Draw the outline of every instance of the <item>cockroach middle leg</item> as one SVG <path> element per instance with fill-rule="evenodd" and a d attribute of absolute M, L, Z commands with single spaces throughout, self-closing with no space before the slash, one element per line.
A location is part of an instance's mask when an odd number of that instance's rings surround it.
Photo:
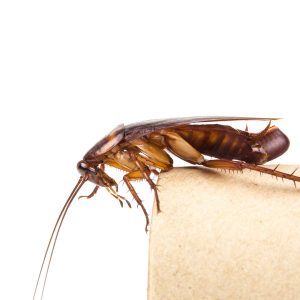
<path fill-rule="evenodd" d="M 158 195 L 158 190 L 157 185 L 153 182 L 148 173 L 144 171 L 143 174 L 149 184 L 151 188 L 152 189 L 153 189 L 155 197 L 155 201 L 157 210 L 157 213 L 160 213 L 161 212 L 160 203 Z"/>
<path fill-rule="evenodd" d="M 147 211 L 144 206 L 136 191 L 135 190 L 130 181 L 132 180 L 143 179 L 143 176 L 140 170 L 136 171 L 133 171 L 123 176 L 123 179 L 128 188 L 138 205 L 141 207 L 146 219 L 146 224 L 145 229 L 146 233 L 148 231 L 149 221 L 149 217 Z"/>
<path fill-rule="evenodd" d="M 277 170 L 278 165 L 273 169 L 271 169 L 261 165 L 257 165 L 244 162 L 240 161 L 224 160 L 219 160 L 215 159 L 217 160 L 208 160 L 203 162 L 202 165 L 211 168 L 227 169 L 232 170 L 240 170 L 247 169 L 256 171 L 262 173 L 269 174 L 269 175 L 278 177 L 284 179 L 290 180 L 294 182 L 300 182 L 300 177 L 295 175 L 294 174 L 297 169 L 295 170 L 290 174 L 280 171 Z"/>
<path fill-rule="evenodd" d="M 153 167 L 149 167 L 150 171 L 156 176 L 157 176 L 161 173 L 160 172 L 156 170 L 157 169 Z"/>
<path fill-rule="evenodd" d="M 135 162 L 137 166 L 141 172 L 143 176 L 147 181 L 154 192 L 155 197 L 155 201 L 157 210 L 157 213 L 160 213 L 161 211 L 160 207 L 160 203 L 158 195 L 158 190 L 156 185 L 152 180 L 150 177 L 151 172 L 149 168 L 140 161 L 138 159 L 135 155 L 136 154 L 133 154 L 131 155 Z"/>

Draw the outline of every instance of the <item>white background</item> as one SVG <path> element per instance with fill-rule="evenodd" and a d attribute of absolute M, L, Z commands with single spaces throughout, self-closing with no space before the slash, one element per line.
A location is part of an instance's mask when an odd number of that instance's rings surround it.
<path fill-rule="evenodd" d="M 128 123 L 146 119 L 197 115 L 274 116 L 285 117 L 277 123 L 290 136 L 291 148 L 277 162 L 299 164 L 300 141 L 298 112 L 300 72 L 300 9 L 298 1 L 55 1 L 10 1 L 0 3 L 0 48 L 1 150 L 0 267 L 0 299 L 31 299 L 43 253 L 59 210 L 78 179 L 76 164 L 89 148 L 116 125 L 122 122 Z M 123 208 L 103 190 L 90 201 L 74 201 L 64 222 L 50 270 L 44 300 L 53 299 L 146 299 L 147 277 L 147 249 L 148 237 L 144 231 L 144 218 L 139 208 Z M 152 196 L 147 185 L 140 183 L 146 186 L 142 196 L 150 209 Z M 88 194 L 93 187 L 87 184 L 80 194 Z M 259 123 L 260 129 L 267 124 Z M 128 194 L 123 186 L 122 193 Z"/>

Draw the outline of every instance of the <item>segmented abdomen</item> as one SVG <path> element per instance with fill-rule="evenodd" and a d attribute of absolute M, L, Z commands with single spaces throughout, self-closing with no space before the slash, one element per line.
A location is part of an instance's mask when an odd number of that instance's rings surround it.
<path fill-rule="evenodd" d="M 251 147 L 247 141 L 246 137 L 237 130 L 229 126 L 213 124 L 214 125 L 190 125 L 183 127 L 185 128 L 176 129 L 176 132 L 179 134 L 189 143 L 196 149 L 203 154 L 217 158 L 224 159 L 232 159 L 243 160 L 246 153 L 252 152 Z"/>

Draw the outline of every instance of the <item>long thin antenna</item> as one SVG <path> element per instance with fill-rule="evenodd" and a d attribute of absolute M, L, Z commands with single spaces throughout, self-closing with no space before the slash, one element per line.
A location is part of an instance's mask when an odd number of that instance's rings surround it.
<path fill-rule="evenodd" d="M 37 293 L 40 287 L 41 291 L 40 299 L 42 299 L 47 278 L 49 269 L 51 262 L 56 243 L 59 232 L 64 219 L 67 212 L 72 202 L 76 195 L 83 185 L 88 179 L 88 174 L 85 175 L 80 177 L 80 178 L 67 200 L 62 209 L 58 217 L 50 237 L 44 256 L 35 288 L 34 294 L 33 296 L 33 300 L 36 299 Z M 45 272 L 43 281 L 41 281 L 43 271 Z M 42 287 L 41 285 L 42 282 Z"/>

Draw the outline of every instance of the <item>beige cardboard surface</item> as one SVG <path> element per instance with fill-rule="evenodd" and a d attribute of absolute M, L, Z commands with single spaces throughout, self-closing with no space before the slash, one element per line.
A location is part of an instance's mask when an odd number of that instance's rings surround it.
<path fill-rule="evenodd" d="M 300 299 L 300 186 L 295 190 L 293 182 L 278 180 L 270 176 L 252 171 L 232 174 L 203 168 L 178 168 L 161 174 L 159 180 L 160 198 L 162 213 L 157 214 L 154 208 L 150 236 L 148 300 L 239 299 Z M 279 166 L 280 170 L 294 171 L 294 166 Z"/>

